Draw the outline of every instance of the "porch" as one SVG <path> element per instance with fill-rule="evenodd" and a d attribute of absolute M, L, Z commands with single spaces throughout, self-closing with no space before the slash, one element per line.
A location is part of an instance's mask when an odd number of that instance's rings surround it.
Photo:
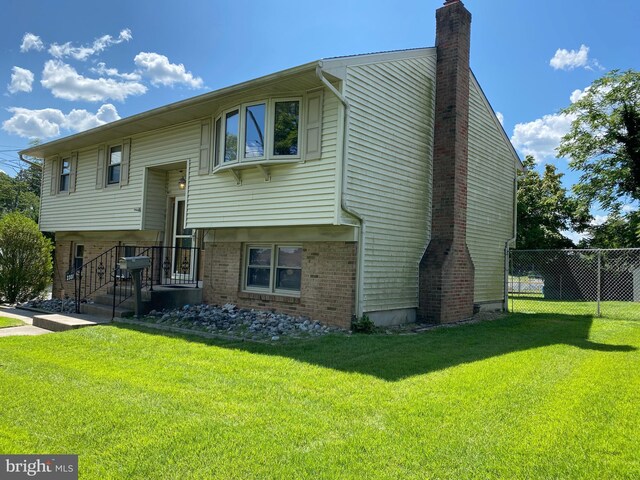
<path fill-rule="evenodd" d="M 135 293 L 131 273 L 120 269 L 119 262 L 121 257 L 145 256 L 150 258 L 150 266 L 141 270 L 142 300 L 142 312 L 177 307 L 190 303 L 200 303 L 202 299 L 202 284 L 199 278 L 200 249 L 196 247 L 136 246 L 115 245 L 96 257 L 73 268 L 66 275 L 65 281 L 72 286 L 76 313 L 86 313 L 111 318 L 133 315 Z"/>

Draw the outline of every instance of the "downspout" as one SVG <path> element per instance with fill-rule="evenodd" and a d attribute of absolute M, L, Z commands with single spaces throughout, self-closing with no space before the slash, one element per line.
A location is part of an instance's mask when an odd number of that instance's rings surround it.
<path fill-rule="evenodd" d="M 503 311 L 508 312 L 508 291 L 509 269 L 509 252 L 510 244 L 516 241 L 517 235 L 517 202 L 518 180 L 518 169 L 514 162 L 514 178 L 513 182 L 514 186 L 513 193 L 513 217 L 512 221 L 513 227 L 512 238 L 511 238 L 505 242 L 504 259 L 505 259 L 504 272 L 504 288 Z"/>
<path fill-rule="evenodd" d="M 342 146 L 339 157 L 340 173 L 340 201 L 342 210 L 356 218 L 359 223 L 359 228 L 357 254 L 356 285 L 355 299 L 356 313 L 357 317 L 361 317 L 363 313 L 361 301 L 363 289 L 364 270 L 364 251 L 365 223 L 360 214 L 347 204 L 344 186 L 347 178 L 347 146 L 349 115 L 350 107 L 348 101 L 323 75 L 323 62 L 319 60 L 316 70 L 316 74 L 319 80 L 336 96 L 343 106 L 343 113 Z"/>

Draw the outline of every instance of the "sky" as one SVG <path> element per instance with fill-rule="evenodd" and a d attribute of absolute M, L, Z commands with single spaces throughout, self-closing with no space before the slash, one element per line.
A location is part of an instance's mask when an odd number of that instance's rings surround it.
<path fill-rule="evenodd" d="M 48 141 L 183 99 L 322 58 L 435 45 L 435 11 L 444 0 L 327 0 L 320 2 L 284 0 L 184 0 L 180 1 L 140 0 L 97 2 L 90 0 L 1 0 L 3 18 L 0 30 L 0 168 L 12 175 L 18 150 L 27 147 L 33 138 Z M 570 122 L 559 113 L 593 81 L 612 69 L 640 69 L 640 2 L 633 0 L 606 2 L 599 0 L 466 0 L 465 5 L 472 14 L 471 67 L 521 157 L 532 153 L 541 167 L 549 161 L 565 174 L 564 183 L 569 188 L 579 176 L 569 170 L 567 160 L 555 158 L 555 148 Z M 596 209 L 593 213 L 602 219 L 605 213 Z"/>

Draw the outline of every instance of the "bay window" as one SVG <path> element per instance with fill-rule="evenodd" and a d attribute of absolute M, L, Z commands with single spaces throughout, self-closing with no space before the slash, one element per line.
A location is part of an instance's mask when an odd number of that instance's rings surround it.
<path fill-rule="evenodd" d="M 214 160 L 215 166 L 260 160 L 295 159 L 300 157 L 300 97 L 289 99 L 276 99 L 239 105 L 222 113 L 215 121 Z M 222 161 L 218 162 L 219 157 Z"/>

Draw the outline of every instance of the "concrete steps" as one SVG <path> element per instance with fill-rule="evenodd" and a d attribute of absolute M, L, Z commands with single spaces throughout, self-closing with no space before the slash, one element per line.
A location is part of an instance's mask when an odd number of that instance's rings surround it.
<path fill-rule="evenodd" d="M 107 304 L 95 302 L 97 303 L 84 303 L 80 305 L 81 313 L 93 315 L 104 318 L 111 319 L 113 313 L 115 317 L 121 318 L 134 316 L 134 311 L 133 307 L 129 308 L 128 306 L 117 306 L 114 313 L 112 303 Z"/>
<path fill-rule="evenodd" d="M 97 318 L 85 319 L 67 315 L 57 314 L 42 314 L 33 316 L 33 326 L 56 332 L 66 331 L 85 327 L 94 326 L 99 324 L 108 323 L 108 320 L 101 319 Z"/>
<path fill-rule="evenodd" d="M 197 304 L 202 302 L 202 289 L 197 287 L 181 286 L 154 286 L 154 291 L 142 290 L 142 312 L 147 313 L 153 310 L 161 310 L 167 308 L 171 308 L 180 307 L 186 304 Z M 94 296 L 93 303 L 81 303 L 80 308 L 82 313 L 98 316 L 109 320 L 112 318 L 113 300 L 113 287 L 110 287 L 108 293 Z M 116 307 L 114 316 L 118 318 L 133 317 L 135 314 L 135 298 L 132 296 Z"/>

